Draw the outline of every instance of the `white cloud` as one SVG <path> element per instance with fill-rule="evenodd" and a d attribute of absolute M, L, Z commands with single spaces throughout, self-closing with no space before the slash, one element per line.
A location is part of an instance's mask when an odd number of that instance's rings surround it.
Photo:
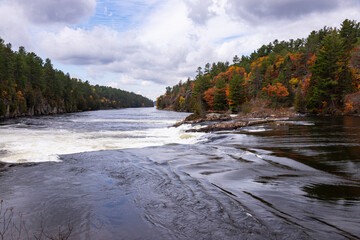
<path fill-rule="evenodd" d="M 118 41 L 120 38 L 119 33 L 106 27 L 96 27 L 91 30 L 86 30 L 79 28 L 74 29 L 65 26 L 61 31 L 55 33 L 46 31 L 39 34 L 38 40 L 40 44 L 40 48 L 52 58 L 68 64 L 83 65 L 91 65 L 104 64 L 112 62 L 117 58 L 116 54 L 120 46 Z"/>
<path fill-rule="evenodd" d="M 27 30 L 28 23 L 27 19 L 23 17 L 24 15 L 23 9 L 19 7 L 19 6 L 16 2 L 4 1 L 0 1 L 0 37 L 7 42 L 9 42 L 17 47 L 27 45 L 25 46 L 31 47 L 32 45 L 31 39 L 28 33 L 28 28 Z"/>
<path fill-rule="evenodd" d="M 152 84 L 152 82 L 150 81 L 142 81 L 141 84 L 143 86 L 148 86 Z"/>
<path fill-rule="evenodd" d="M 234 55 L 248 54 L 275 39 L 284 40 L 306 37 L 312 30 L 317 30 L 325 26 L 338 26 L 346 18 L 360 20 L 359 13 L 360 9 L 358 0 L 330 1 L 290 0 L 246 0 L 242 1 L 228 0 L 145 0 L 115 1 L 98 1 L 95 7 L 95 0 L 63 0 L 59 1 L 37 0 L 30 1 L 16 0 L 2 0 L 0 4 L 0 36 L 17 46 L 23 45 L 28 49 L 69 67 L 71 75 L 76 75 L 76 69 L 84 76 L 90 77 L 90 82 L 108 85 L 146 94 L 154 98 L 154 94 L 165 90 L 155 90 L 155 87 L 162 88 L 194 76 L 198 66 L 202 67 L 208 62 L 231 61 Z M 112 26 L 112 20 L 120 22 Z M 81 21 L 83 25 L 73 25 Z M 128 26 L 122 29 L 115 26 Z"/>
<path fill-rule="evenodd" d="M 136 79 L 128 75 L 122 75 L 120 78 L 119 82 L 122 84 L 129 85 L 135 85 L 137 83 Z"/>

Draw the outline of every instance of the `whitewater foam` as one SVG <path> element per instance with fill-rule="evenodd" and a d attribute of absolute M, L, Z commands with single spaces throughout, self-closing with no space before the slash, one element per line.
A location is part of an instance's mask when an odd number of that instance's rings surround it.
<path fill-rule="evenodd" d="M 154 146 L 159 146 L 169 144 L 193 144 L 204 140 L 201 133 L 185 133 L 185 131 L 191 127 L 188 125 L 183 125 L 177 128 L 170 127 L 128 131 L 83 131 L 79 130 L 75 131 L 64 129 L 47 128 L 43 129 L 8 127 L 0 127 L 1 138 L 0 143 L 0 161 L 10 163 L 38 162 L 55 161 L 60 161 L 59 155 L 83 152 L 105 150 L 133 148 L 140 148 Z"/>

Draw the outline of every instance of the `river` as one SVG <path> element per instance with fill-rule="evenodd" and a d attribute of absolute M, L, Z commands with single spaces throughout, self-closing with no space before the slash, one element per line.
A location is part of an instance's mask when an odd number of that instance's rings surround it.
<path fill-rule="evenodd" d="M 283 123 L 246 127 L 235 131 L 211 133 L 185 133 L 191 126 L 169 127 L 189 114 L 157 110 L 152 108 L 98 111 L 6 120 L 0 121 L 0 199 L 4 201 L 0 215 L 0 225 L 5 209 L 13 208 L 12 226 L 26 225 L 27 232 L 22 230 L 22 238 L 41 232 L 56 234 L 60 225 L 63 232 L 68 232 L 67 225 L 71 226 L 70 239 L 360 239 L 360 119 L 356 117 L 300 117 Z"/>

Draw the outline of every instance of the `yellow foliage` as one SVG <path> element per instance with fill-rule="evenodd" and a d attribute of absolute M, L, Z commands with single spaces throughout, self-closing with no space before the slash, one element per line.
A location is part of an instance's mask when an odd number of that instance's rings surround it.
<path fill-rule="evenodd" d="M 292 78 L 289 82 L 294 90 L 299 83 L 301 84 L 301 81 L 297 78 Z"/>
<path fill-rule="evenodd" d="M 284 64 L 284 58 L 281 56 L 279 56 L 276 63 L 275 64 L 278 69 L 283 62 Z"/>
<path fill-rule="evenodd" d="M 183 106 L 185 103 L 185 99 L 182 95 L 181 97 L 180 95 L 179 102 L 180 107 L 184 107 Z"/>

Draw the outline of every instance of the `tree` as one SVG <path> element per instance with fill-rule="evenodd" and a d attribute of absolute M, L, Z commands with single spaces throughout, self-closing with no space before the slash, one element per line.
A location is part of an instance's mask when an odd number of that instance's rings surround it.
<path fill-rule="evenodd" d="M 246 100 L 246 92 L 245 88 L 246 88 L 244 79 L 244 75 L 238 74 L 236 74 L 229 82 L 229 101 L 230 109 L 233 111 L 237 111 L 239 110 L 239 106 L 245 102 Z"/>
<path fill-rule="evenodd" d="M 312 76 L 308 92 L 307 101 L 307 109 L 313 112 L 323 111 L 325 107 L 330 112 L 334 112 L 337 106 L 341 105 L 341 100 L 347 90 L 351 85 L 348 74 L 349 71 L 347 65 L 348 57 L 344 47 L 343 41 L 337 32 L 333 31 L 324 38 L 322 48 L 317 51 L 317 57 L 313 66 L 312 67 Z"/>
<path fill-rule="evenodd" d="M 352 49 L 353 43 L 354 45 L 357 41 L 357 39 L 360 35 L 360 24 L 353 20 L 353 21 L 347 19 L 342 22 L 340 32 L 339 31 L 341 38 L 343 38 L 345 50 L 349 51 Z"/>
<path fill-rule="evenodd" d="M 205 74 L 209 74 L 210 72 L 210 63 L 206 63 L 204 71 Z"/>
<path fill-rule="evenodd" d="M 213 110 L 214 100 L 214 96 L 217 90 L 217 88 L 213 87 L 214 88 L 209 88 L 208 90 L 204 92 L 204 96 L 203 98 L 206 102 L 211 110 Z"/>
<path fill-rule="evenodd" d="M 169 95 L 170 95 L 172 90 L 170 86 L 167 86 L 166 89 L 166 94 Z"/>
<path fill-rule="evenodd" d="M 219 78 L 216 84 L 216 90 L 214 94 L 214 102 L 213 106 L 214 110 L 222 111 L 228 109 L 228 103 L 226 91 L 226 87 L 227 87 L 224 79 L 223 78 Z"/>
<path fill-rule="evenodd" d="M 199 68 L 198 66 L 196 73 L 197 71 L 197 76 L 198 78 L 202 76 L 202 74 L 203 74 L 201 70 L 203 69 L 199 66 Z"/>
<path fill-rule="evenodd" d="M 236 64 L 238 64 L 240 61 L 240 59 L 236 54 L 233 59 L 233 63 Z"/>

